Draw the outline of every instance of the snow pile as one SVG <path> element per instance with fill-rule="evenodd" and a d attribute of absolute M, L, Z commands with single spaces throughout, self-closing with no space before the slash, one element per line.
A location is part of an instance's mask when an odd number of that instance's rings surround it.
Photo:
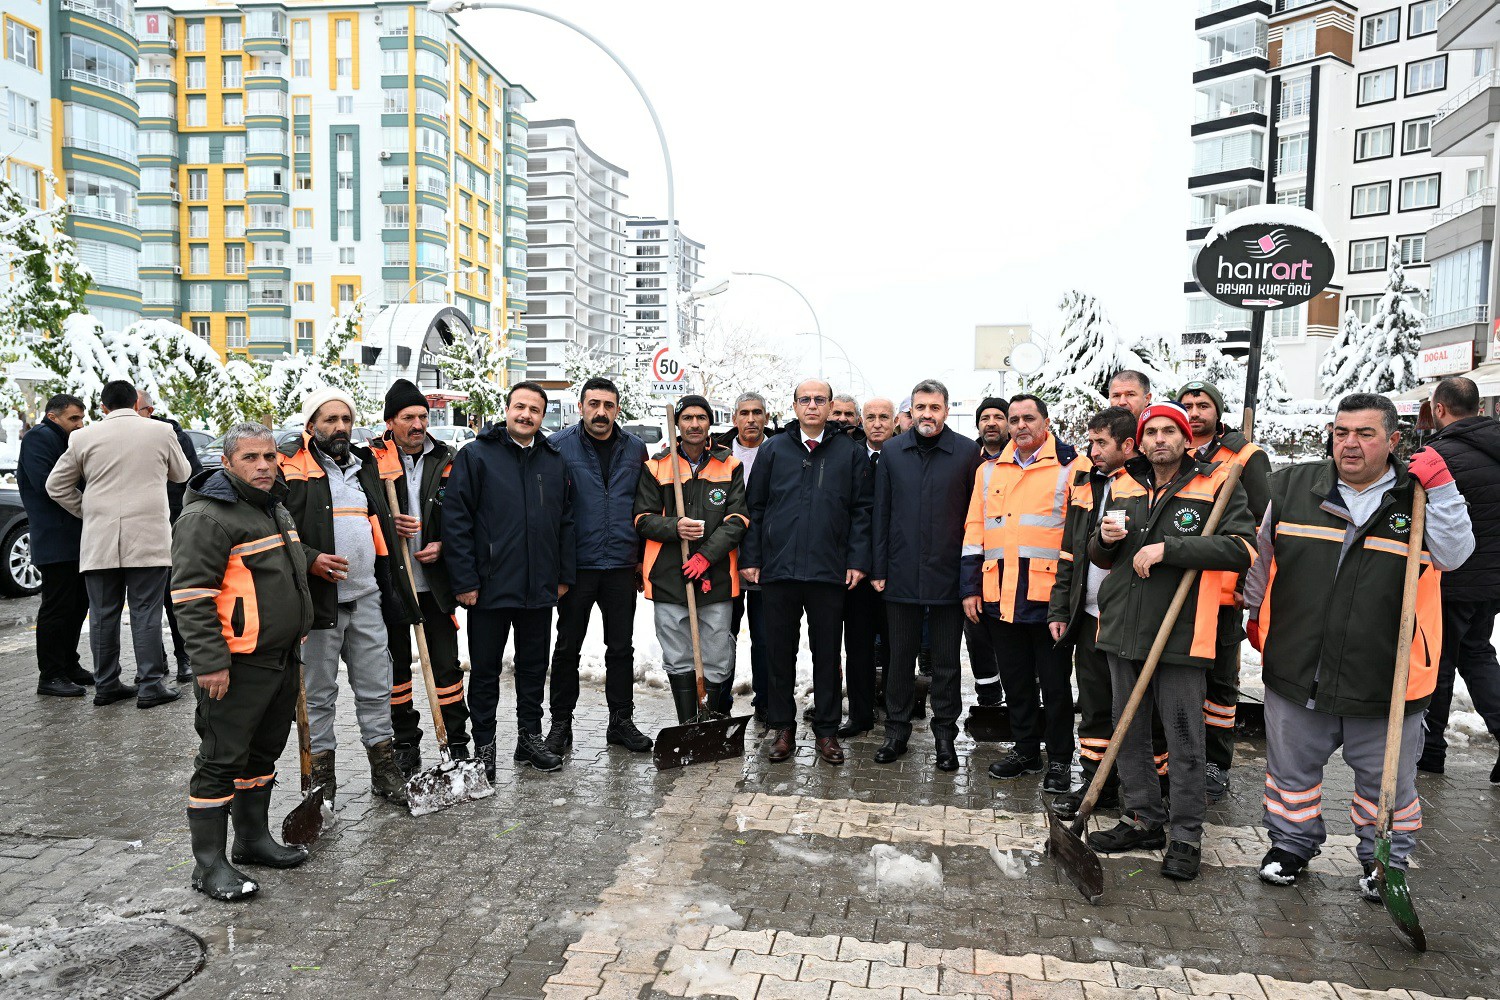
<path fill-rule="evenodd" d="M 809 867 L 820 867 L 830 865 L 836 860 L 831 854 L 818 852 L 799 845 L 801 841 L 791 838 L 781 838 L 769 842 L 774 853 L 781 857 Z"/>
<path fill-rule="evenodd" d="M 1326 244 L 1332 246 L 1334 241 L 1329 231 L 1317 214 L 1303 207 L 1277 204 L 1253 205 L 1234 211 L 1221 218 L 1205 237 L 1205 248 L 1235 229 L 1250 225 L 1280 225 L 1303 229 L 1316 235 Z"/>
<path fill-rule="evenodd" d="M 940 890 L 944 883 L 941 861 L 935 855 L 927 860 L 906 854 L 889 844 L 876 844 L 871 849 L 877 887 L 879 893 L 916 893 L 926 890 Z"/>
<path fill-rule="evenodd" d="M 702 959 L 697 959 L 677 970 L 677 974 L 682 977 L 682 995 L 687 997 L 708 996 L 742 996 L 746 981 L 746 976 L 732 972 L 723 962 L 712 962 Z"/>
<path fill-rule="evenodd" d="M 1002 874 L 1008 879 L 1017 880 L 1024 879 L 1027 874 L 1027 865 L 1024 859 L 1016 855 L 1014 851 L 1008 850 L 1002 853 L 996 846 L 990 846 L 989 851 L 990 855 Z"/>

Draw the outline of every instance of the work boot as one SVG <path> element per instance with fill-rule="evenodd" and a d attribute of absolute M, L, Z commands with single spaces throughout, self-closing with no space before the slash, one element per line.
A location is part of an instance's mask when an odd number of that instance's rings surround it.
<path fill-rule="evenodd" d="M 1069 792 L 1071 785 L 1071 779 L 1068 762 L 1049 760 L 1047 771 L 1043 783 L 1043 791 L 1048 794 L 1060 795 Z"/>
<path fill-rule="evenodd" d="M 1061 819 L 1070 820 L 1075 818 L 1080 810 L 1089 786 L 1089 779 L 1083 785 L 1060 796 L 1054 800 L 1051 807 L 1053 812 Z M 1104 786 L 1095 805 L 1095 810 L 1112 810 L 1120 807 L 1120 800 L 1117 783 L 1109 782 Z"/>
<path fill-rule="evenodd" d="M 1445 758 L 1443 754 L 1424 749 L 1416 763 L 1416 769 L 1421 772 L 1436 774 L 1445 774 Z"/>
<path fill-rule="evenodd" d="M 422 769 L 422 760 L 419 743 L 396 743 L 394 749 L 394 753 L 397 766 L 406 780 L 409 780 Z"/>
<path fill-rule="evenodd" d="M 324 801 L 331 809 L 334 807 L 337 784 L 335 765 L 335 750 L 312 752 L 310 756 L 311 767 L 310 774 L 310 787 L 322 787 Z"/>
<path fill-rule="evenodd" d="M 256 788 L 237 791 L 230 805 L 230 812 L 234 827 L 234 839 L 231 857 L 235 864 L 250 864 L 282 869 L 295 867 L 307 860 L 308 852 L 305 847 L 284 845 L 275 840 L 269 828 L 268 814 L 274 780 Z"/>
<path fill-rule="evenodd" d="M 1366 901 L 1379 905 L 1383 905 L 1383 900 L 1380 888 L 1377 863 L 1365 860 L 1362 864 L 1362 874 L 1358 879 L 1357 884 L 1361 897 Z"/>
<path fill-rule="evenodd" d="M 518 735 L 518 742 L 512 758 L 517 762 L 527 764 L 537 771 L 550 772 L 559 769 L 563 763 L 563 758 L 550 750 L 539 734 L 521 730 Z"/>
<path fill-rule="evenodd" d="M 1174 840 L 1169 844 L 1160 867 L 1160 872 L 1163 877 L 1179 881 L 1192 881 L 1198 877 L 1201 861 L 1201 850 L 1200 845 Z"/>
<path fill-rule="evenodd" d="M 1262 859 L 1259 876 L 1262 881 L 1274 885 L 1282 886 L 1291 885 L 1305 870 L 1309 860 L 1278 847 L 1272 847 Z"/>
<path fill-rule="evenodd" d="M 724 714 L 719 710 L 724 697 L 723 692 L 726 686 L 718 682 L 705 681 L 705 688 L 704 705 L 710 713 L 721 718 Z"/>
<path fill-rule="evenodd" d="M 606 735 L 607 744 L 619 745 L 634 753 L 650 752 L 653 748 L 653 741 L 640 732 L 633 722 L 632 713 L 629 711 L 611 712 Z"/>
<path fill-rule="evenodd" d="M 259 892 L 259 884 L 233 867 L 225 856 L 229 810 L 225 805 L 211 808 L 187 808 L 187 816 L 195 865 L 191 877 L 191 887 L 211 898 L 223 901 L 234 901 L 247 898 Z"/>
<path fill-rule="evenodd" d="M 449 743 L 448 748 L 449 754 L 451 759 L 456 761 L 461 760 L 467 760 L 471 758 L 471 754 L 470 749 L 467 743 Z"/>
<path fill-rule="evenodd" d="M 478 759 L 482 762 L 487 780 L 493 784 L 496 777 L 496 750 L 495 743 L 491 743 L 479 746 L 476 749 Z"/>
<path fill-rule="evenodd" d="M 1000 780 L 1008 780 L 1027 774 L 1034 774 L 1043 771 L 1043 766 L 1040 754 L 1025 756 L 1013 748 L 1000 760 L 990 765 L 988 772 L 991 777 Z"/>
<path fill-rule="evenodd" d="M 1119 853 L 1134 850 L 1157 850 L 1167 846 L 1166 833 L 1162 827 L 1148 828 L 1129 818 L 1123 818 L 1115 827 L 1108 830 L 1095 831 L 1087 835 L 1087 845 L 1100 853 Z"/>
<path fill-rule="evenodd" d="M 178 684 L 187 684 L 194 682 L 195 676 L 189 664 L 185 659 L 177 663 L 175 679 Z"/>
<path fill-rule="evenodd" d="M 1208 805 L 1218 804 L 1226 795 L 1229 789 L 1229 776 L 1227 770 L 1222 769 L 1214 763 L 1207 763 L 1205 769 L 1206 800 Z"/>
<path fill-rule="evenodd" d="M 671 690 L 679 724 L 688 724 L 698 715 L 696 680 L 695 674 L 674 674 L 668 675 Z"/>
<path fill-rule="evenodd" d="M 37 695 L 60 697 L 82 697 L 87 693 L 87 689 L 82 685 L 63 678 L 55 678 L 40 682 L 36 690 Z"/>
<path fill-rule="evenodd" d="M 999 682 L 990 684 L 976 684 L 977 705 L 984 707 L 999 707 L 1004 705 L 1004 692 Z"/>
<path fill-rule="evenodd" d="M 558 719 L 554 717 L 549 727 L 548 732 L 543 742 L 549 752 L 560 758 L 566 755 L 573 746 L 573 737 L 571 725 L 571 719 Z"/>
<path fill-rule="evenodd" d="M 394 740 L 389 738 L 366 748 L 370 766 L 372 791 L 394 804 L 405 805 L 409 802 L 404 778 L 395 760 Z"/>

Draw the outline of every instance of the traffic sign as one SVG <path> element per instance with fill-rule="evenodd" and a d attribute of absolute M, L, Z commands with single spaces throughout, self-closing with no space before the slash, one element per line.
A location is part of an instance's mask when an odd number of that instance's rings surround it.
<path fill-rule="evenodd" d="M 686 370 L 669 346 L 661 344 L 652 354 L 648 372 L 649 390 L 652 394 L 673 397 L 684 395 L 688 392 Z"/>

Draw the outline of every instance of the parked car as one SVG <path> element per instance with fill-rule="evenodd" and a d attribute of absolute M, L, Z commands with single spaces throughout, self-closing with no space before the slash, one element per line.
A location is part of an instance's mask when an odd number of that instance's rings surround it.
<path fill-rule="evenodd" d="M 3 560 L 3 569 L 0 573 L 0 594 L 13 597 L 31 596 L 39 592 L 42 584 L 40 571 L 31 561 L 29 522 L 17 488 L 2 488 L 0 492 L 0 556 Z"/>
<path fill-rule="evenodd" d="M 273 430 L 277 449 L 282 455 L 290 456 L 296 453 L 301 446 L 303 427 L 284 427 Z M 224 437 L 220 435 L 198 452 L 199 461 L 207 468 L 220 468 Z"/>
<path fill-rule="evenodd" d="M 183 433 L 187 435 L 197 453 L 201 456 L 205 448 L 215 440 L 215 436 L 210 431 L 188 428 L 184 428 Z"/>
<path fill-rule="evenodd" d="M 429 426 L 429 433 L 436 439 L 449 445 L 455 452 L 476 439 L 476 433 L 469 427 L 449 425 L 441 425 L 439 426 Z"/>

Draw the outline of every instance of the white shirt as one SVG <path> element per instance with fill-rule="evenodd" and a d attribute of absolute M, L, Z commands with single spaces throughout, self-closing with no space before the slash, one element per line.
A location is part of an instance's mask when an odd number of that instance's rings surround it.
<path fill-rule="evenodd" d="M 744 471 L 744 481 L 748 482 L 760 446 L 750 447 L 743 446 L 737 434 L 732 441 L 732 454 L 740 463 Z"/>
<path fill-rule="evenodd" d="M 800 438 L 805 448 L 809 441 L 820 444 L 824 435 L 820 433 L 817 437 L 810 437 L 804 433 L 799 424 L 798 433 Z"/>
<path fill-rule="evenodd" d="M 880 449 L 872 448 L 867 443 L 867 458 L 873 458 L 880 454 Z"/>

